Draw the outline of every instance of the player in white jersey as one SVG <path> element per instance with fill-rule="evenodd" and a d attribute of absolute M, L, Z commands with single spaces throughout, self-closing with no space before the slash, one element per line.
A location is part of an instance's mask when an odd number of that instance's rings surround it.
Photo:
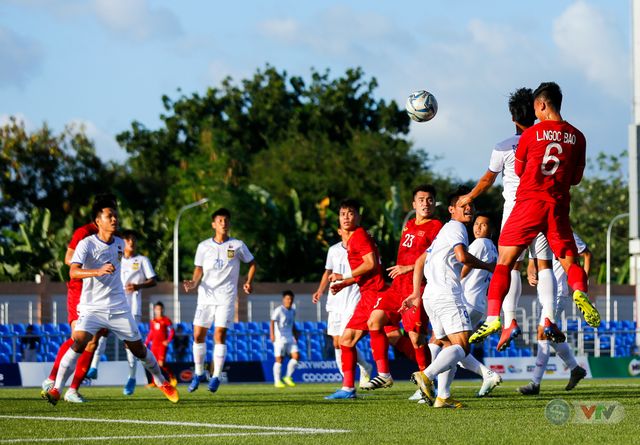
<path fill-rule="evenodd" d="M 486 316 L 487 300 L 487 289 L 492 275 L 490 271 L 483 269 L 475 269 L 465 265 L 461 272 L 461 280 L 465 302 L 471 323 L 472 328 L 476 328 Z M 496 264 L 498 254 L 495 245 L 491 239 L 492 229 L 492 222 L 487 214 L 477 214 L 473 226 L 473 233 L 476 239 L 469 245 L 468 252 L 485 263 Z M 461 365 L 465 368 L 483 377 L 483 383 L 477 394 L 481 398 L 487 395 L 502 382 L 500 375 L 492 371 L 470 355 L 465 363 Z M 436 349 L 439 345 L 431 342 L 430 346 L 432 354 L 440 352 Z"/>
<path fill-rule="evenodd" d="M 468 235 L 465 225 L 471 221 L 473 212 L 470 204 L 460 205 L 460 197 L 467 193 L 468 189 L 459 189 L 450 196 L 448 209 L 451 215 L 451 220 L 443 226 L 427 251 L 417 259 L 414 270 L 413 294 L 402 303 L 402 310 L 419 305 L 421 299 L 432 326 L 433 334 L 444 346 L 425 370 L 416 372 L 412 376 L 412 381 L 418 385 L 424 396 L 437 408 L 458 408 L 463 405 L 451 397 L 450 389 L 457 363 L 464 363 L 472 357 L 469 353 L 469 338 L 472 328 L 463 294 L 463 288 L 460 278 L 463 265 L 493 271 L 493 265 L 483 262 L 468 252 Z M 438 395 L 436 399 L 433 382 L 438 374 Z M 427 282 L 422 297 L 420 293 L 423 274 Z"/>
<path fill-rule="evenodd" d="M 157 282 L 156 278 L 156 274 L 150 261 L 146 256 L 137 253 L 137 236 L 135 232 L 131 230 L 125 230 L 120 234 L 125 243 L 124 255 L 121 265 L 121 277 L 127 300 L 131 308 L 131 312 L 137 322 L 141 322 L 142 310 L 142 289 L 156 286 Z M 127 347 L 126 351 L 129 368 L 129 372 L 128 379 L 123 390 L 123 395 L 132 395 L 135 389 L 136 383 L 136 377 L 137 360 Z"/>
<path fill-rule="evenodd" d="M 201 382 L 206 380 L 204 365 L 206 353 L 206 336 L 209 328 L 215 325 L 213 358 L 214 370 L 208 386 L 209 391 L 216 392 L 220 383 L 220 376 L 226 357 L 226 338 L 228 326 L 234 318 L 238 284 L 241 263 L 247 263 L 249 267 L 246 281 L 243 286 L 245 293 L 250 294 L 252 290 L 252 283 L 256 270 L 256 264 L 253 256 L 243 241 L 229 237 L 231 215 L 228 209 L 222 208 L 212 213 L 212 227 L 215 232 L 214 237 L 203 241 L 198 245 L 194 262 L 195 266 L 192 279 L 183 281 L 186 293 L 197 288 L 198 294 L 197 305 L 193 323 L 194 329 L 193 355 L 195 371 L 193 379 L 188 388 L 189 393 L 195 391 Z"/>
<path fill-rule="evenodd" d="M 481 194 L 492 186 L 499 174 L 502 174 L 504 205 L 502 223 L 503 227 L 515 204 L 516 192 L 520 179 L 515 172 L 515 151 L 523 131 L 532 125 L 536 119 L 533 106 L 533 95 L 531 89 L 521 87 L 510 95 L 508 107 L 517 133 L 498 143 L 492 151 L 488 169 L 468 195 L 462 197 L 462 204 L 470 203 Z M 516 321 L 516 310 L 522 290 L 522 283 L 519 270 L 524 256 L 524 251 L 511 271 L 511 284 L 502 306 L 504 314 L 504 325 L 499 317 L 494 316 L 490 313 L 486 323 L 493 322 L 490 333 L 495 332 L 504 326 L 497 350 L 505 350 L 511 341 L 522 333 Z M 553 299 L 554 278 L 551 269 L 551 262 L 553 256 L 544 236 L 540 234 L 532 243 L 529 250 L 531 257 L 538 259 L 541 281 L 540 279 L 541 292 Z M 471 338 L 471 342 L 480 341 L 485 337 L 478 338 L 475 333 Z"/>
<path fill-rule="evenodd" d="M 327 328 L 327 335 L 332 336 L 337 367 L 342 374 L 342 351 L 340 347 L 340 339 L 355 308 L 360 299 L 360 291 L 358 286 L 347 286 L 335 294 L 329 292 L 327 298 L 326 309 L 328 313 Z M 345 244 L 341 241 L 329 247 L 324 272 L 317 290 L 312 297 L 313 304 L 317 304 L 327 290 L 329 282 L 329 276 L 334 272 L 343 275 L 352 273 L 348 260 L 347 251 Z M 358 349 L 357 351 L 357 361 L 360 371 L 360 383 L 368 382 L 373 368 L 366 360 Z"/>
<path fill-rule="evenodd" d="M 275 309 L 271 315 L 270 330 L 270 339 L 273 344 L 275 361 L 273 366 L 274 386 L 277 388 L 291 387 L 295 386 L 292 376 L 298 364 L 299 358 L 297 339 L 298 333 L 295 328 L 295 309 L 293 306 L 295 296 L 291 290 L 285 290 L 282 294 L 282 304 Z M 281 371 L 283 359 L 286 354 L 291 357 L 288 363 L 285 377 L 281 379 Z"/>
<path fill-rule="evenodd" d="M 540 385 L 549 360 L 550 348 L 554 349 L 557 355 L 571 371 L 570 378 L 565 390 L 572 390 L 587 374 L 586 370 L 578 365 L 571 347 L 565 341 L 559 342 L 554 341 L 544 332 L 547 319 L 542 313 L 538 329 L 538 349 L 536 359 L 536 365 L 531 382 L 519 388 L 519 392 L 524 395 L 537 395 L 540 391 Z M 566 273 L 558 259 L 553 260 L 553 269 L 557 284 L 556 299 L 554 303 L 555 319 L 558 323 L 570 300 L 570 296 Z M 576 243 L 578 254 L 583 258 L 583 267 L 588 277 L 590 269 L 592 254 L 586 244 L 578 235 L 574 233 L 574 239 Z M 530 285 L 535 285 L 537 280 L 537 274 L 534 261 L 530 261 L 528 267 L 528 277 Z"/>
<path fill-rule="evenodd" d="M 70 269 L 70 278 L 84 280 L 78 311 L 80 315 L 73 333 L 74 343 L 62 358 L 53 388 L 41 395 L 54 405 L 58 402 L 67 370 L 75 365 L 78 358 L 94 335 L 101 329 L 107 329 L 123 340 L 132 353 L 138 358 L 152 375 L 156 384 L 169 400 L 175 403 L 179 400 L 178 392 L 163 376 L 154 355 L 144 346 L 137 325 L 125 296 L 120 274 L 121 262 L 124 251 L 124 243 L 122 239 L 114 236 L 118 222 L 117 210 L 107 207 L 96 211 L 93 216 L 99 232 L 79 242 L 74 252 Z"/>

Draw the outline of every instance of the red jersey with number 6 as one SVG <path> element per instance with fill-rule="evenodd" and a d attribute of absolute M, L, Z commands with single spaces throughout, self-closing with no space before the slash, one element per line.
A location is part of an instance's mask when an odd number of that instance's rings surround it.
<path fill-rule="evenodd" d="M 428 249 L 443 225 L 439 220 L 433 219 L 417 225 L 415 218 L 409 220 L 403 230 L 398 251 L 396 264 L 402 266 L 413 265 L 417 259 Z M 404 297 L 410 295 L 413 290 L 413 273 L 407 273 L 397 276 L 394 280 L 393 287 L 401 291 Z"/>
<path fill-rule="evenodd" d="M 515 172 L 521 178 L 516 194 L 516 201 L 535 199 L 568 206 L 570 201 L 570 187 L 577 184 L 581 181 L 586 162 L 586 141 L 584 135 L 577 128 L 565 121 L 557 121 L 545 120 L 529 128 L 522 133 L 515 155 Z"/>

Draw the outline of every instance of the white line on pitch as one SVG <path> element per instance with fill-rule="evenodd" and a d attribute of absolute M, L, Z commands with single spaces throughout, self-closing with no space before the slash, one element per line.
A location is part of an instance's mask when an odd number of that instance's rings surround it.
<path fill-rule="evenodd" d="M 251 430 L 263 430 L 279 432 L 286 432 L 316 434 L 331 433 L 346 433 L 351 431 L 349 430 L 312 428 L 267 426 L 249 425 L 215 424 L 191 422 L 163 421 L 128 419 L 110 419 L 88 418 L 58 417 L 38 416 L 0 415 L 0 418 L 9 419 L 42 420 L 84 422 L 107 423 L 141 424 L 148 425 L 183 426 L 210 428 L 221 428 Z"/>
<path fill-rule="evenodd" d="M 117 436 L 74 437 L 56 438 L 27 438 L 5 439 L 0 439 L 0 443 L 4 444 L 13 443 L 57 442 L 76 441 L 89 441 L 112 440 L 156 439 L 191 438 L 231 437 L 256 436 L 294 435 L 297 434 L 313 434 L 308 432 L 279 432 L 273 431 L 271 432 L 260 432 L 216 433 L 194 434 L 163 435 Z"/>

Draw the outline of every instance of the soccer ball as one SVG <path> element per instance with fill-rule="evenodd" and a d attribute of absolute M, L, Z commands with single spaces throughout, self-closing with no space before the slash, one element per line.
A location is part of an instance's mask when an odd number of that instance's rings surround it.
<path fill-rule="evenodd" d="M 406 107 L 406 111 L 411 119 L 417 122 L 425 122 L 431 120 L 436 114 L 438 109 L 438 105 L 434 95 L 425 90 L 421 90 L 414 92 L 407 98 Z"/>

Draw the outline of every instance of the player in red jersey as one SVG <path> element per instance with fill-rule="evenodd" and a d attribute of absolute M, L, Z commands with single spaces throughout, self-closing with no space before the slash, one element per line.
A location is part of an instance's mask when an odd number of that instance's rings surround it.
<path fill-rule="evenodd" d="M 416 260 L 431 244 L 442 226 L 441 222 L 433 217 L 436 201 L 436 191 L 432 185 L 420 185 L 413 190 L 413 207 L 416 212 L 416 218 L 409 220 L 403 230 L 398 251 L 396 265 L 388 269 L 393 282 L 388 289 L 380 293 L 368 321 L 368 326 L 371 339 L 371 345 L 378 371 L 378 375 L 365 384 L 361 385 L 362 389 L 370 390 L 392 386 L 393 380 L 389 371 L 388 352 L 389 343 L 385 334 L 385 327 L 395 331 L 401 318 L 405 330 L 409 335 L 418 367 L 422 371 L 429 365 L 430 357 L 429 350 L 424 343 L 427 332 L 428 318 L 422 305 L 400 313 L 398 311 L 406 297 L 413 293 L 413 271 Z"/>
<path fill-rule="evenodd" d="M 356 394 L 354 383 L 356 364 L 356 344 L 366 333 L 368 329 L 367 322 L 377 299 L 378 293 L 385 288 L 378 250 L 373 239 L 359 224 L 360 216 L 359 211 L 360 205 L 354 200 L 346 200 L 341 203 L 339 213 L 339 220 L 343 241 L 347 247 L 348 258 L 352 273 L 343 275 L 334 272 L 328 278 L 333 284 L 330 290 L 335 293 L 347 286 L 357 284 L 360 289 L 361 297 L 348 323 L 340 341 L 342 353 L 343 387 L 325 398 L 327 399 L 350 399 L 355 398 Z"/>
<path fill-rule="evenodd" d="M 154 304 L 154 319 L 150 321 L 150 329 L 145 342 L 146 347 L 151 343 L 151 351 L 155 357 L 161 369 L 169 378 L 169 380 L 173 386 L 176 386 L 177 380 L 169 368 L 165 364 L 167 348 L 174 336 L 174 329 L 171 320 L 164 315 L 164 304 L 160 301 Z"/>
<path fill-rule="evenodd" d="M 73 403 L 82 403 L 86 401 L 77 390 L 84 379 L 88 370 L 100 337 L 106 334 L 106 331 L 100 331 L 93 339 L 79 358 L 75 370 L 73 380 L 64 397 L 65 401 Z M 73 333 L 78 316 L 77 307 L 79 303 L 83 285 L 83 279 L 70 279 L 67 283 L 67 301 L 68 321 Z M 72 257 L 79 242 L 83 239 L 98 233 L 98 228 L 94 221 L 75 230 L 73 234 L 65 255 L 65 264 L 70 267 Z M 61 360 L 73 342 L 73 338 L 69 338 L 59 348 L 55 361 L 48 378 L 43 381 L 42 388 L 45 393 L 53 387 Z M 92 209 L 92 215 L 104 208 L 117 208 L 116 197 L 110 193 L 96 196 Z M 64 382 L 69 378 L 65 375 Z"/>
<path fill-rule="evenodd" d="M 586 274 L 577 261 L 578 255 L 569 218 L 570 202 L 570 186 L 579 184 L 582 178 L 586 161 L 586 140 L 581 132 L 563 119 L 560 113 L 562 98 L 560 87 L 554 81 L 541 84 L 534 92 L 534 108 L 536 116 L 540 122 L 523 132 L 516 151 L 515 170 L 521 181 L 516 193 L 516 204 L 505 224 L 499 239 L 499 254 L 497 263 L 488 291 L 488 319 L 470 338 L 470 342 L 479 342 L 502 327 L 499 316 L 502 302 L 510 286 L 510 270 L 521 253 L 541 231 L 546 237 L 550 247 L 567 274 L 569 286 L 574 290 L 573 299 L 590 326 L 597 327 L 600 323 L 600 315 L 587 296 L 588 287 Z"/>

